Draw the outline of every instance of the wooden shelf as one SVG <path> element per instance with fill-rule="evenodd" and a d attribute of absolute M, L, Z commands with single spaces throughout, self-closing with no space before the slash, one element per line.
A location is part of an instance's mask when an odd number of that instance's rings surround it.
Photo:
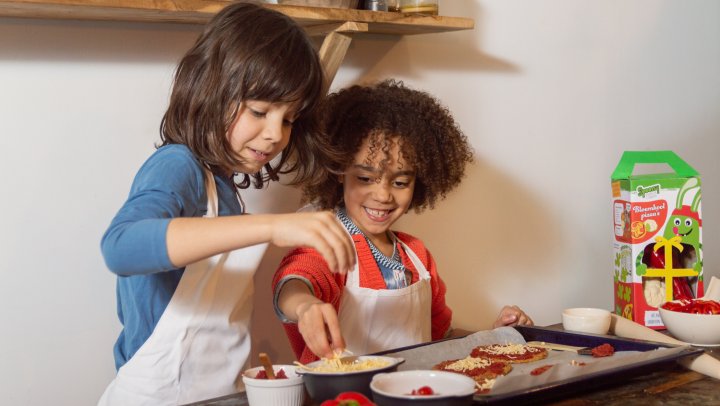
<path fill-rule="evenodd" d="M 329 80 L 333 78 L 348 48 L 353 35 L 360 33 L 395 35 L 412 35 L 474 29 L 474 21 L 468 18 L 437 16 L 429 16 L 417 14 L 386 12 L 378 12 L 363 10 L 327 8 L 266 4 L 266 7 L 279 11 L 291 17 L 301 25 L 310 35 L 325 36 L 320 52 Z M 11 17 L 45 19 L 93 20 L 139 22 L 160 22 L 194 24 L 204 24 L 216 13 L 231 2 L 224 0 L 0 0 L 0 17 Z"/>
<path fill-rule="evenodd" d="M 197 24 L 204 24 L 217 12 L 227 5 L 230 1 L 216 0 L 0 0 L 0 17 L 10 17 L 56 19 L 99 20 L 153 22 L 167 22 Z M 472 19 L 453 17 L 422 16 L 424 15 L 384 12 L 375 12 L 363 10 L 308 7 L 269 4 L 265 6 L 279 11 L 293 18 L 305 27 L 317 25 L 354 21 L 368 24 L 368 33 L 408 35 L 469 29 L 475 27 Z"/>

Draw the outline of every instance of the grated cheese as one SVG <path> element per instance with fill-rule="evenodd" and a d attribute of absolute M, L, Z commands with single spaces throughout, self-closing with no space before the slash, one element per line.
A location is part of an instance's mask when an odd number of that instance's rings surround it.
<path fill-rule="evenodd" d="M 485 379 L 482 383 L 476 381 L 476 385 L 479 390 L 491 390 L 493 387 L 495 383 L 496 379 L 494 378 L 487 378 L 489 379 Z"/>
<path fill-rule="evenodd" d="M 313 367 L 302 365 L 303 368 L 313 372 L 331 373 L 344 372 L 352 372 L 383 368 L 391 364 L 389 360 L 381 358 L 365 358 L 357 360 L 351 363 L 343 363 L 338 356 L 334 358 L 322 358 L 321 360 L 317 365 Z"/>
<path fill-rule="evenodd" d="M 471 370 L 477 368 L 483 368 L 491 365 L 491 361 L 486 359 L 480 358 L 475 358 L 471 356 L 456 361 L 445 366 L 445 368 L 450 370 L 457 371 Z"/>
<path fill-rule="evenodd" d="M 527 352 L 537 352 L 541 350 L 534 347 L 530 347 L 522 344 L 504 344 L 506 345 L 493 344 L 482 348 L 481 351 L 485 352 L 489 354 L 498 355 L 512 355 L 523 354 Z"/>

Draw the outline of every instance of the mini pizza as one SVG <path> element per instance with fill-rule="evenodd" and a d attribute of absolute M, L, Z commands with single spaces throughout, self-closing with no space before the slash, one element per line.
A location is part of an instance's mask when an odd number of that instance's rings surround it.
<path fill-rule="evenodd" d="M 474 348 L 471 353 L 471 357 L 480 358 L 487 358 L 494 361 L 514 363 L 523 363 L 532 362 L 544 359 L 548 356 L 548 349 L 520 344 L 493 344 L 479 346 Z"/>
<path fill-rule="evenodd" d="M 457 373 L 470 377 L 476 381 L 477 390 L 476 393 L 486 393 L 491 389 L 496 377 L 508 374 L 512 370 L 512 366 L 508 363 L 469 356 L 462 359 L 450 360 L 444 361 L 434 366 L 432 369 Z"/>

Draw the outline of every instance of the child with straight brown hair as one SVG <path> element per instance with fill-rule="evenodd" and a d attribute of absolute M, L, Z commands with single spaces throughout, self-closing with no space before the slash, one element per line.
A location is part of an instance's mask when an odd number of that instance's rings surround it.
<path fill-rule="evenodd" d="M 296 173 L 291 183 L 311 186 L 332 154 L 318 130 L 317 111 L 325 90 L 323 70 L 313 46 L 301 28 L 291 18 L 257 4 L 233 2 L 216 15 L 178 65 L 169 105 L 161 126 L 162 144 L 138 171 L 128 197 L 102 238 L 102 251 L 109 269 L 117 275 L 117 306 L 122 328 L 114 348 L 117 375 L 100 400 L 101 405 L 178 405 L 242 391 L 240 375 L 249 357 L 254 272 L 264 251 L 262 244 L 271 243 L 281 247 L 308 246 L 317 250 L 333 272 L 345 272 L 355 262 L 352 244 L 341 224 L 331 212 L 247 215 L 239 191 L 252 185 L 259 188 L 286 172 Z"/>

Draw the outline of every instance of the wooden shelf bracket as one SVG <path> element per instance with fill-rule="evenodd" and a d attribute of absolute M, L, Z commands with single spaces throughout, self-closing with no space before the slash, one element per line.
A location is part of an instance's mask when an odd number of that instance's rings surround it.
<path fill-rule="evenodd" d="M 324 67 L 328 86 L 331 84 L 349 48 L 354 34 L 368 32 L 368 27 L 367 23 L 348 22 L 338 24 L 333 24 L 330 26 L 315 26 L 307 30 L 310 35 L 325 35 L 319 54 L 321 62 Z"/>

